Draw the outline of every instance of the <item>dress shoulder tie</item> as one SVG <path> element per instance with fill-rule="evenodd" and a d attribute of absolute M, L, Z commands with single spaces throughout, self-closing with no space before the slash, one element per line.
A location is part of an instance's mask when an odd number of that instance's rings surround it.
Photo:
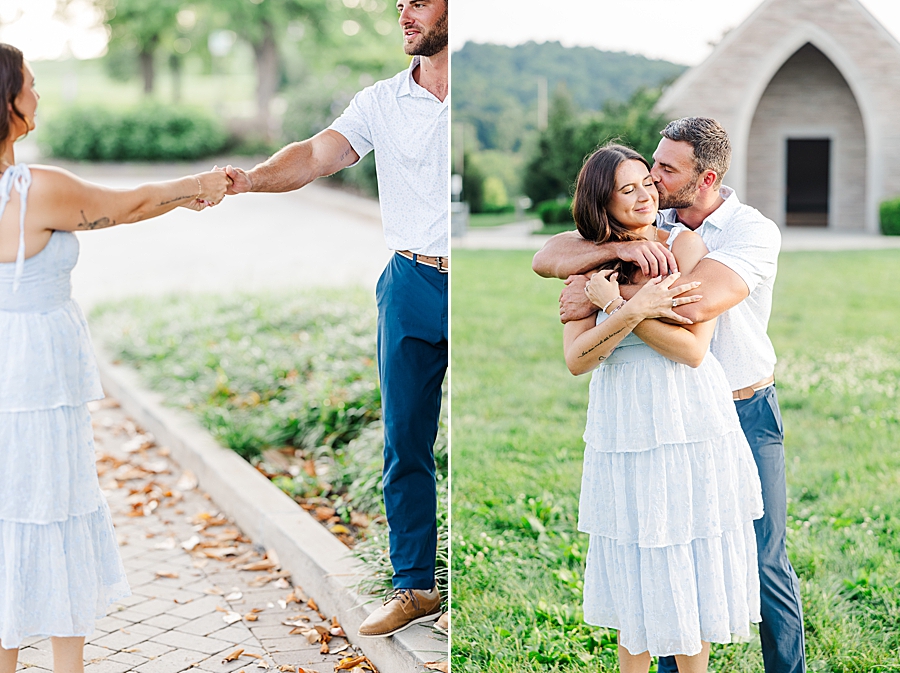
<path fill-rule="evenodd" d="M 13 292 L 17 292 L 24 269 L 25 253 L 25 218 L 27 206 L 27 197 L 32 178 L 29 168 L 24 164 L 17 164 L 8 168 L 0 178 L 0 216 L 1 218 L 10 199 L 12 189 L 15 188 L 20 195 L 20 213 L 19 242 L 15 265 Z"/>

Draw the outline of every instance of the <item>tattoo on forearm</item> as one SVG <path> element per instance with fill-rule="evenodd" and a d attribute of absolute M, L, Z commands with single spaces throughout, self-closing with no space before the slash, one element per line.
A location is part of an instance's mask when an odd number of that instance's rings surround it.
<path fill-rule="evenodd" d="M 115 225 L 116 222 L 107 217 L 102 217 L 92 222 L 89 222 L 83 210 L 81 210 L 82 222 L 78 224 L 78 228 L 83 229 L 90 230 L 106 228 Z"/>
<path fill-rule="evenodd" d="M 608 335 L 601 340 L 591 348 L 582 352 L 579 358 L 583 357 L 591 352 L 604 343 L 623 331 L 626 328 L 623 326 L 618 330 Z M 600 356 L 599 360 L 601 361 L 607 358 L 605 356 Z"/>
<path fill-rule="evenodd" d="M 340 155 L 339 160 L 339 161 L 343 161 L 344 160 L 351 155 L 352 149 L 347 149 Z"/>
<path fill-rule="evenodd" d="M 184 200 L 197 198 L 198 195 L 189 195 L 187 196 L 181 196 L 159 203 L 159 207 L 165 206 L 175 202 Z"/>

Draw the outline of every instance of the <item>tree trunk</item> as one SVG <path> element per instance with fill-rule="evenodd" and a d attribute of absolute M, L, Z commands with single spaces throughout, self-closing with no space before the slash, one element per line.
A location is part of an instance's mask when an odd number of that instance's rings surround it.
<path fill-rule="evenodd" d="M 153 93 L 155 84 L 154 54 L 158 41 L 158 37 L 155 37 L 140 47 L 139 58 L 144 85 L 144 93 L 149 96 Z"/>
<path fill-rule="evenodd" d="M 170 56 L 169 62 L 172 79 L 172 100 L 175 105 L 181 102 L 182 94 L 182 58 L 177 54 L 172 53 Z"/>
<path fill-rule="evenodd" d="M 279 69 L 279 57 L 273 27 L 268 20 L 264 20 L 262 24 L 263 30 L 263 36 L 261 40 L 253 45 L 256 62 L 257 78 L 257 92 L 256 90 L 258 128 L 266 140 L 273 140 L 274 130 L 269 109 L 270 104 L 278 89 Z"/>

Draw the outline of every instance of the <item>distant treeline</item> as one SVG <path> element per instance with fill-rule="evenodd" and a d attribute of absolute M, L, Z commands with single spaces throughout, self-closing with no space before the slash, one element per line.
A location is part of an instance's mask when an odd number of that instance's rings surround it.
<path fill-rule="evenodd" d="M 548 96 L 552 97 L 562 86 L 566 89 L 576 109 L 599 112 L 608 103 L 628 101 L 639 89 L 655 89 L 670 83 L 685 70 L 685 66 L 621 52 L 609 52 L 587 47 L 565 47 L 557 42 L 536 43 L 531 42 L 513 47 L 469 42 L 452 55 L 452 108 L 454 123 L 461 122 L 473 128 L 479 149 L 518 151 L 528 132 L 538 129 L 538 79 L 546 77 Z"/>

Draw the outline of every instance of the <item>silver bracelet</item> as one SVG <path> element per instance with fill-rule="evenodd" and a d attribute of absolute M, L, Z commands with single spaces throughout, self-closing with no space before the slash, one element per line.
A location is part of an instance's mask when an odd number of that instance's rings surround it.
<path fill-rule="evenodd" d="M 623 299 L 622 298 L 622 302 L 614 309 L 607 315 L 610 317 L 613 315 L 623 307 L 627 302 L 627 300 Z"/>
<path fill-rule="evenodd" d="M 620 296 L 614 298 L 609 301 L 603 306 L 601 310 L 605 313 L 607 308 L 615 301 L 623 298 Z"/>

